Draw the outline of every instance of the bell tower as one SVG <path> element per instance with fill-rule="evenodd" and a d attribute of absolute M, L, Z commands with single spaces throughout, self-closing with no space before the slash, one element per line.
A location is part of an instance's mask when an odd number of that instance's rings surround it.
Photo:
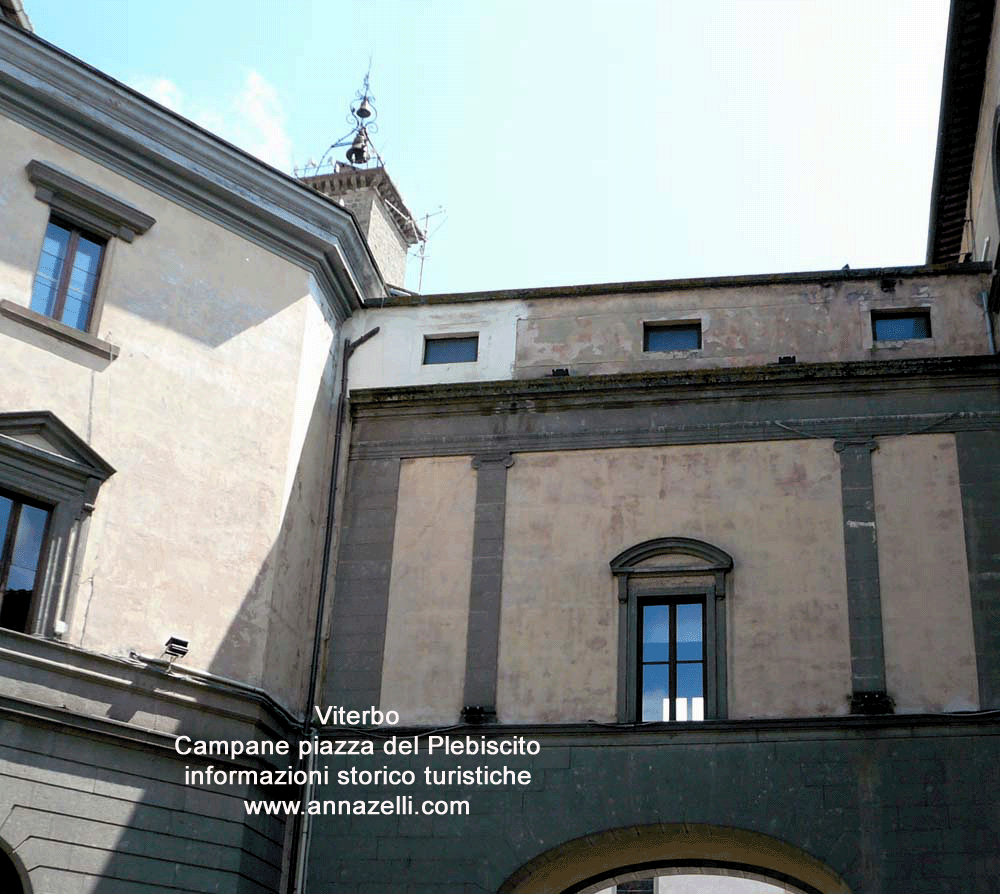
<path fill-rule="evenodd" d="M 357 102 L 350 112 L 352 128 L 348 134 L 330 146 L 318 164 L 307 163 L 304 169 L 295 171 L 301 181 L 354 213 L 387 285 L 404 287 L 407 254 L 410 247 L 423 241 L 425 237 L 407 208 L 387 172 L 383 161 L 372 145 L 370 135 L 377 132 L 375 100 L 369 93 L 368 74 L 363 87 L 356 98 Z M 346 163 L 332 159 L 333 150 L 347 146 Z"/>

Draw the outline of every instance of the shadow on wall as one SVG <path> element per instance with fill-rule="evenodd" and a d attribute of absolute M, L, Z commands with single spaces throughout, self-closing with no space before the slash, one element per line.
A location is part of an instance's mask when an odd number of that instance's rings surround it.
<path fill-rule="evenodd" d="M 215 348 L 279 315 L 298 300 L 304 271 L 225 231 L 208 226 L 198 242 L 178 231 L 178 222 L 164 220 L 141 240 L 128 247 L 129 251 L 140 249 L 150 257 L 132 259 L 129 266 L 146 263 L 146 269 L 157 271 L 157 275 L 117 289 L 108 283 L 107 304 L 205 345 Z M 166 251 L 161 246 L 192 242 L 185 254 Z"/>
<path fill-rule="evenodd" d="M 184 762 L 165 747 L 146 747 L 127 737 L 101 736 L 85 740 L 65 734 L 58 721 L 0 717 L 0 890 L 5 894 L 56 892 L 119 894 L 123 892 L 208 891 L 262 894 L 278 890 L 285 824 L 275 817 L 246 818 L 241 799 L 261 796 L 248 786 L 227 791 L 189 788 L 184 785 Z M 3 852 L 13 853 L 13 863 Z"/>
<path fill-rule="evenodd" d="M 301 793 L 291 786 L 252 790 L 246 786 L 185 786 L 184 765 L 202 768 L 211 761 L 135 751 L 120 757 L 96 759 L 98 786 L 122 788 L 118 823 L 90 839 L 90 826 L 74 840 L 93 848 L 90 859 L 95 878 L 81 889 L 89 894 L 121 894 L 122 890 L 158 892 L 163 890 L 212 891 L 221 894 L 262 894 L 279 890 L 286 827 L 283 817 L 248 817 L 242 799 L 297 799 Z M 312 410 L 279 532 L 207 669 L 214 674 L 260 686 L 296 715 L 304 711 L 320 576 L 330 469 L 334 442 L 335 392 L 340 354 L 328 358 Z M 215 738 L 195 720 L 176 731 L 194 738 Z M 81 815 L 98 816 L 81 793 Z M 280 770 L 296 760 L 274 759 Z M 81 865 L 78 854 L 68 860 L 75 868 Z M 192 654 L 191 667 L 205 666 Z M 81 790 L 95 787 L 89 782 L 82 782 Z M 127 800 L 137 794 L 138 804 Z"/>
<path fill-rule="evenodd" d="M 208 667 L 213 674 L 246 681 L 246 667 L 254 668 L 261 687 L 289 709 L 298 713 L 308 707 L 305 703 L 320 581 L 330 476 L 334 444 L 340 351 L 333 352 L 328 359 L 310 416 L 278 534 L 266 560 L 262 564 Z"/>

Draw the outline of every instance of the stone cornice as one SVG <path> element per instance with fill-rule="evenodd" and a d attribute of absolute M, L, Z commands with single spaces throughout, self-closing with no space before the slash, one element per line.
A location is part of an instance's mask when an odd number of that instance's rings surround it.
<path fill-rule="evenodd" d="M 582 723 L 501 723 L 478 725 L 451 725 L 440 728 L 424 726 L 364 728 L 321 728 L 316 732 L 320 738 L 373 737 L 381 739 L 390 734 L 401 738 L 418 736 L 441 735 L 454 739 L 469 737 L 508 738 L 517 736 L 542 740 L 544 745 L 587 746 L 671 745 L 686 746 L 744 742 L 807 740 L 832 740 L 848 738 L 913 738 L 974 735 L 1000 735 L 1000 711 L 943 714 L 848 715 L 792 718 L 754 718 L 697 722 L 605 723 L 593 721 Z"/>
<path fill-rule="evenodd" d="M 836 440 L 994 429 L 1000 426 L 1000 402 L 997 398 L 1000 358 L 988 356 L 823 364 L 776 364 L 771 366 L 608 376 L 569 377 L 352 392 L 352 459 L 372 459 L 443 455 L 474 455 L 486 451 L 523 452 L 812 439 Z"/>
<path fill-rule="evenodd" d="M 387 291 L 354 217 L 332 201 L 35 36 L 0 21 L 0 108 L 15 120 L 305 268 L 313 274 L 334 314 L 342 320 L 366 302 L 382 300 Z"/>
<path fill-rule="evenodd" d="M 395 294 L 385 303 L 385 307 L 416 307 L 428 305 L 492 302 L 507 300 L 530 301 L 549 299 L 569 299 L 628 294 L 659 294 L 692 290 L 723 289 L 742 289 L 781 286 L 829 286 L 845 283 L 866 283 L 877 285 L 886 280 L 899 280 L 962 276 L 979 276 L 992 272 L 992 264 L 980 262 L 879 268 L 868 268 L 705 277 L 665 280 L 632 281 L 524 288 L 456 293 L 426 294 L 408 293 Z"/>
<path fill-rule="evenodd" d="M 253 688 L 192 677 L 180 669 L 172 672 L 164 667 L 102 655 L 53 640 L 2 630 L 0 634 L 0 708 L 48 711 L 62 709 L 76 718 L 71 725 L 114 723 L 120 734 L 161 737 L 186 733 L 198 738 L 284 738 L 296 733 L 302 721 L 265 692 Z"/>
<path fill-rule="evenodd" d="M 537 402 L 545 399 L 548 410 L 564 405 L 593 404 L 625 399 L 630 403 L 661 399 L 669 390 L 671 399 L 683 399 L 686 391 L 696 400 L 709 390 L 717 398 L 731 391 L 735 397 L 745 395 L 748 389 L 794 389 L 811 393 L 828 388 L 875 387 L 881 389 L 891 386 L 910 387 L 932 381 L 938 387 L 944 379 L 996 379 L 1000 374 L 1000 356 L 974 356 L 845 362 L 780 364 L 611 375 L 554 377 L 351 390 L 350 397 L 354 417 L 378 416 L 433 406 L 435 413 L 478 413 L 500 402 L 513 411 L 509 402 L 524 401 L 524 408 L 539 409 Z"/>

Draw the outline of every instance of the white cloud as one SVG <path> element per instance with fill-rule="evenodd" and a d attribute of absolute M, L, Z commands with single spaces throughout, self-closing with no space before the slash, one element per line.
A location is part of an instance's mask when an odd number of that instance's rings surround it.
<path fill-rule="evenodd" d="M 142 79 L 135 85 L 138 90 L 173 111 L 183 114 L 182 107 L 183 102 L 180 88 L 168 78 L 156 78 Z"/>
<path fill-rule="evenodd" d="M 287 172 L 292 166 L 292 142 L 285 128 L 284 109 L 277 89 L 255 70 L 249 70 L 235 95 L 215 101 L 207 101 L 187 95 L 175 82 L 163 77 L 144 77 L 133 80 L 132 86 L 159 103 L 205 128 L 269 164 Z"/>
<path fill-rule="evenodd" d="M 291 140 L 285 130 L 284 112 L 276 89 L 258 73 L 251 70 L 247 74 L 243 88 L 234 102 L 234 108 L 240 117 L 240 125 L 245 131 L 246 141 L 238 144 L 258 157 L 283 170 L 291 168 Z"/>

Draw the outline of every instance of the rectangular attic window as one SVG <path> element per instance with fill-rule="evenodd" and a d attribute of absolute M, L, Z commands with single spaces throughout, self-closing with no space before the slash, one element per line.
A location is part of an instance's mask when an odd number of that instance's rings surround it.
<path fill-rule="evenodd" d="M 458 336 L 425 336 L 423 360 L 423 365 L 453 363 L 476 362 L 478 358 L 478 334 Z"/>
<path fill-rule="evenodd" d="M 701 346 L 701 323 L 697 321 L 687 321 L 675 323 L 645 323 L 643 331 L 643 352 L 662 352 L 699 350 Z"/>
<path fill-rule="evenodd" d="M 871 311 L 873 339 L 877 341 L 893 341 L 931 338 L 930 310 L 908 310 L 904 311 Z"/>

